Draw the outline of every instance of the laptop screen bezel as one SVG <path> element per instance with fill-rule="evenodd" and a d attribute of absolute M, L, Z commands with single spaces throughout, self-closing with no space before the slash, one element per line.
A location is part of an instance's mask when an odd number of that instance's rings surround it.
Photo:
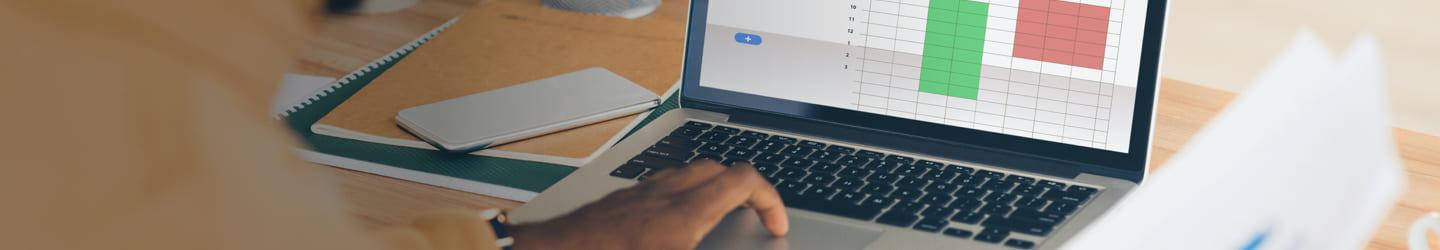
<path fill-rule="evenodd" d="M 704 102 L 704 105 L 779 115 L 847 125 L 930 139 L 1026 154 L 1106 168 L 1139 175 L 1144 173 L 1148 159 L 1159 77 L 1160 58 L 1166 8 L 1166 0 L 1149 0 L 1145 24 L 1137 91 L 1128 153 L 1086 147 L 914 120 L 738 92 L 702 86 L 700 82 L 705 36 L 708 0 L 691 0 L 683 64 L 681 102 Z"/>

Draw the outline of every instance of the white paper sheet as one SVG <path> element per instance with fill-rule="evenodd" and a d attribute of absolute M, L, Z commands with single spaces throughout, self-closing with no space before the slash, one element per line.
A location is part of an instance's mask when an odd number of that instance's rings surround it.
<path fill-rule="evenodd" d="M 1169 162 L 1116 207 L 1064 246 L 1070 249 L 1361 249 L 1399 194 L 1402 180 L 1401 167 L 1391 134 L 1380 50 L 1374 38 L 1367 36 L 1356 39 L 1351 48 L 1336 62 L 1313 34 L 1303 29 L 1290 46 L 1256 81 Z"/>

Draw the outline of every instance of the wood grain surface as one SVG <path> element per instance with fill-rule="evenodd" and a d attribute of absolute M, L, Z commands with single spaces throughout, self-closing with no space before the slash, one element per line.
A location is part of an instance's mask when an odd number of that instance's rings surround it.
<path fill-rule="evenodd" d="M 419 5 L 400 12 L 376 15 L 332 16 L 322 19 L 316 27 L 317 34 L 302 53 L 294 72 L 332 77 L 338 77 L 398 47 L 451 18 L 466 13 L 472 6 L 510 8 L 515 17 L 504 17 L 514 22 L 531 22 L 534 27 L 566 27 L 562 25 L 546 25 L 556 20 L 546 19 L 546 15 L 557 15 L 548 10 L 541 10 L 538 0 L 422 0 Z M 508 209 L 520 206 L 519 202 L 461 192 L 379 176 L 332 168 L 348 199 L 354 204 L 352 213 L 373 225 L 386 225 L 431 209 L 460 207 L 467 208 L 499 207 Z M 1366 249 L 1406 249 L 1406 231 L 1411 221 L 1428 211 L 1440 211 L 1440 138 L 1397 128 L 1394 132 L 1406 170 L 1406 187 L 1400 201 L 1391 211 Z M 1164 80 L 1161 89 L 1151 167 L 1161 166 L 1234 97 L 1233 93 L 1172 80 Z M 675 43 L 659 48 L 672 54 L 640 53 L 657 66 L 648 69 L 655 75 L 644 75 L 646 70 L 632 71 L 626 76 L 639 81 L 674 82 L 678 68 L 678 40 L 659 39 Z M 603 29 L 566 31 L 626 36 L 672 37 L 662 33 L 683 31 L 683 27 L 667 27 L 651 30 Z M 683 18 L 683 7 L 684 1 L 666 1 L 662 11 L 648 18 Z M 572 62 L 568 67 L 580 67 L 586 64 L 603 64 L 606 58 L 589 58 Z M 515 50 L 533 49 L 534 43 L 509 40 Z M 494 75 L 496 79 L 523 80 L 531 75 L 512 76 Z M 556 68 L 546 68 L 531 73 L 562 73 Z M 610 25 L 624 25 L 624 20 L 611 18 Z M 552 31 L 556 40 L 569 36 Z M 534 56 L 548 56 L 541 49 Z M 435 76 L 439 79 L 465 76 Z M 669 22 L 663 25 L 679 25 L 683 23 Z"/>
<path fill-rule="evenodd" d="M 672 0 L 647 17 L 631 20 L 536 7 L 535 0 L 495 0 L 479 3 L 448 29 L 410 55 L 322 119 L 318 123 L 387 138 L 418 141 L 415 137 L 396 126 L 395 114 L 404 109 L 523 83 L 592 67 L 604 67 L 659 95 L 671 88 L 679 77 L 687 2 Z M 572 158 L 586 158 L 624 129 L 638 114 L 498 146 L 498 150 Z"/>

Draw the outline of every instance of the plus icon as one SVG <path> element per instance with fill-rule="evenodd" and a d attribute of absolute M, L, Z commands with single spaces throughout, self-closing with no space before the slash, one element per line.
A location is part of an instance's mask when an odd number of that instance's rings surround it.
<path fill-rule="evenodd" d="M 736 33 L 734 37 L 735 41 L 738 43 L 752 45 L 759 45 L 763 42 L 763 38 L 757 35 L 745 33 Z"/>

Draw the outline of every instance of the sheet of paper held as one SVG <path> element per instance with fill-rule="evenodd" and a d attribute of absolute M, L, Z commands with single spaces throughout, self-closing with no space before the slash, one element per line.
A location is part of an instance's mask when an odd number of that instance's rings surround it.
<path fill-rule="evenodd" d="M 1389 208 L 1393 206 L 1402 185 L 1402 170 L 1391 134 L 1388 103 L 1384 89 L 1383 68 L 1379 47 L 1373 36 L 1358 37 L 1339 60 L 1335 60 L 1312 33 L 1304 29 L 1258 79 L 1169 162 L 1116 207 L 1062 248 L 1073 249 L 1359 249 L 1367 242 Z"/>

